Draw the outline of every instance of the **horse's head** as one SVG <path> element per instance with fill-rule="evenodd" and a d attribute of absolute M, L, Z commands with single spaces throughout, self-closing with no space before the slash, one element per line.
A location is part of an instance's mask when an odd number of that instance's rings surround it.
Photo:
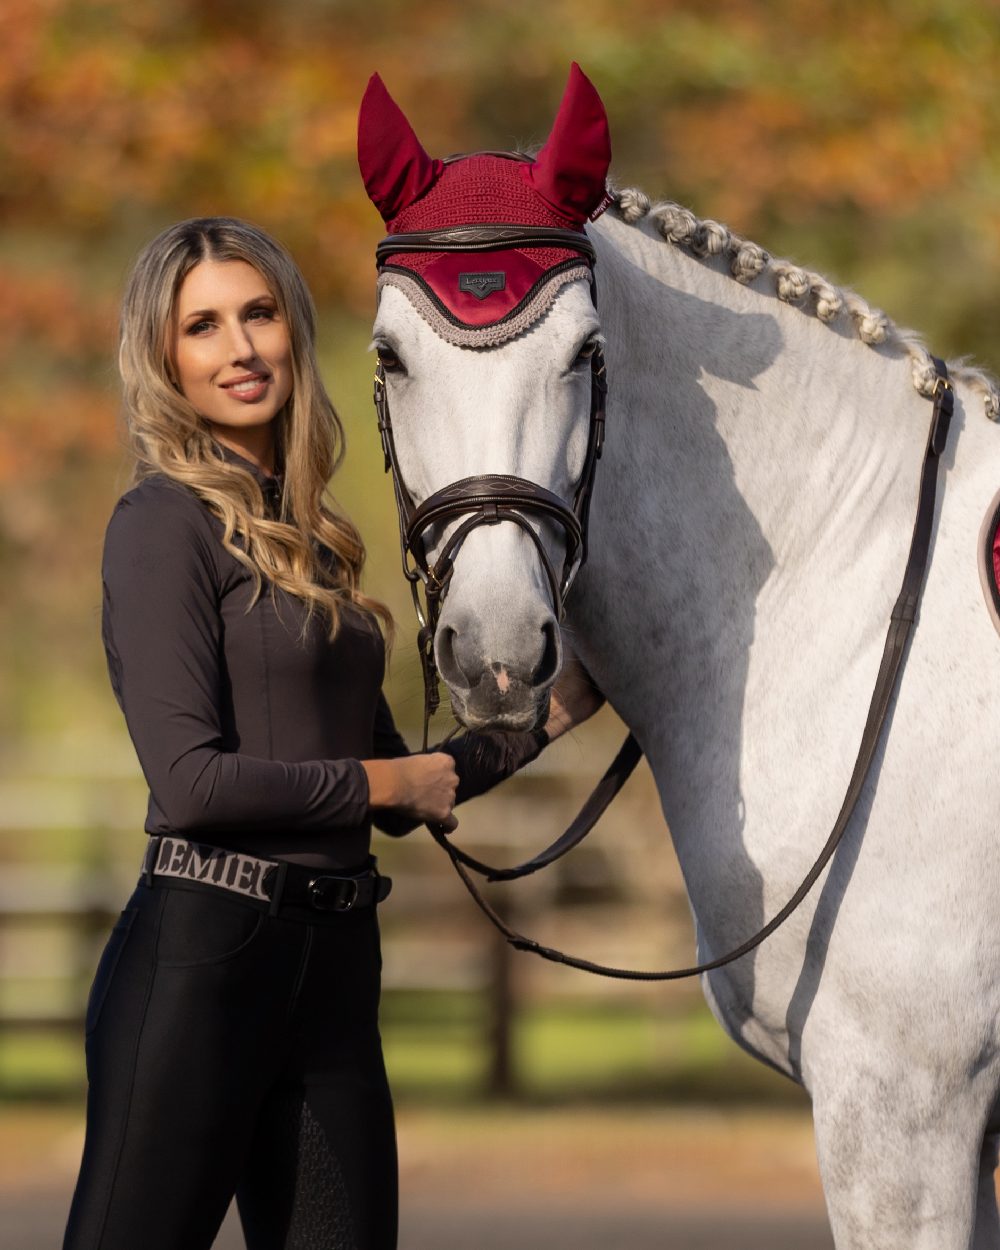
<path fill-rule="evenodd" d="M 593 251 L 583 223 L 606 203 L 605 181 L 610 155 L 606 116 L 596 91 L 575 65 L 551 135 L 534 160 L 514 154 L 480 153 L 445 161 L 431 160 L 377 77 L 368 85 L 359 122 L 359 159 L 367 190 L 388 224 L 390 235 L 379 246 L 379 308 L 373 335 L 379 361 L 375 387 L 388 463 L 394 470 L 402 527 L 413 562 L 408 575 L 425 583 L 429 627 L 423 636 L 450 691 L 457 716 L 469 726 L 527 730 L 542 719 L 560 663 L 559 621 L 563 596 L 583 556 L 589 490 L 603 427 L 603 368 L 592 278 Z"/>

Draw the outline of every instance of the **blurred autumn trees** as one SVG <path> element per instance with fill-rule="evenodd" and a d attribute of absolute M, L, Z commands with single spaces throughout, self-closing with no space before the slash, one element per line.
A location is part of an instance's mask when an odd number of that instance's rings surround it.
<path fill-rule="evenodd" d="M 117 296 L 130 258 L 147 238 L 172 220 L 211 212 L 246 216 L 283 238 L 299 259 L 330 325 L 362 327 L 371 310 L 372 250 L 381 226 L 359 183 L 354 156 L 355 111 L 368 74 L 378 69 L 435 154 L 544 139 L 571 59 L 578 59 L 603 94 L 612 120 L 616 180 L 678 200 L 857 288 L 900 320 L 923 330 L 940 353 L 970 352 L 986 364 L 1000 365 L 993 335 L 1000 311 L 1000 84 L 995 68 L 1000 39 L 998 0 L 885 0 L 881 3 L 719 0 L 587 0 L 457 2 L 448 0 L 5 0 L 0 12 L 0 285 L 5 331 L 0 338 L 0 558 L 5 586 L 0 673 L 11 691 L 0 732 L 33 715 L 40 680 L 69 691 L 81 664 L 91 682 L 100 670 L 98 563 L 103 526 L 122 481 L 113 354 Z M 325 344 L 338 374 L 330 382 L 351 429 L 368 370 L 361 331 Z"/>

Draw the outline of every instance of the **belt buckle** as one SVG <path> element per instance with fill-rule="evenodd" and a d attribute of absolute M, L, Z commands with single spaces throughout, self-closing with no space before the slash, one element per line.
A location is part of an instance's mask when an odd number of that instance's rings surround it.
<path fill-rule="evenodd" d="M 346 912 L 351 910 L 356 903 L 359 895 L 358 879 L 333 876 L 317 876 L 308 882 L 308 894 L 310 905 L 315 909 L 321 911 Z M 338 887 L 335 891 L 328 888 L 334 884 Z M 349 890 L 341 889 L 350 886 Z"/>

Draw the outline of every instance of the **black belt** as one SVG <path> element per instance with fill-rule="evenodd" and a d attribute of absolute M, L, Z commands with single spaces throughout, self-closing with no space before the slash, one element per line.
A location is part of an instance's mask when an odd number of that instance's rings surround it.
<path fill-rule="evenodd" d="M 379 874 L 374 856 L 362 871 L 355 873 L 335 873 L 289 862 L 263 858 L 178 837 L 159 835 L 151 837 L 143 862 L 142 879 L 150 887 L 158 876 L 211 886 L 261 902 L 268 902 L 270 914 L 275 914 L 280 906 L 291 904 L 323 912 L 343 912 L 375 905 L 387 897 L 391 889 L 391 878 Z"/>

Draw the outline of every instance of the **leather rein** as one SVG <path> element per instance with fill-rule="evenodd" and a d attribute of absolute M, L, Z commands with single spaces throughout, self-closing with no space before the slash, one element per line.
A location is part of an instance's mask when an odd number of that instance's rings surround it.
<path fill-rule="evenodd" d="M 479 475 L 451 483 L 415 507 L 400 473 L 391 426 L 384 370 L 380 362 L 376 369 L 374 395 L 387 472 L 391 472 L 399 517 L 403 570 L 410 584 L 420 628 L 418 641 L 425 687 L 423 744 L 427 750 L 429 720 L 440 704 L 433 648 L 437 623 L 460 545 L 476 525 L 513 521 L 532 537 L 547 574 L 558 618 L 562 620 L 564 599 L 586 556 L 587 521 L 596 465 L 603 447 L 607 385 L 605 363 L 599 347 L 592 358 L 591 417 L 585 465 L 571 507 L 539 484 L 508 475 Z M 565 832 L 533 858 L 509 868 L 497 868 L 479 860 L 455 845 L 437 825 L 427 825 L 434 839 L 444 849 L 474 902 L 512 947 L 554 962 L 609 978 L 639 981 L 667 981 L 697 976 L 729 964 L 756 948 L 797 909 L 833 856 L 849 824 L 869 773 L 898 681 L 925 579 L 934 521 L 938 467 L 946 445 L 955 399 L 944 361 L 932 357 L 937 373 L 930 427 L 922 465 L 915 522 L 901 589 L 893 608 L 878 674 L 854 767 L 839 814 L 818 857 L 788 902 L 758 931 L 726 954 L 687 968 L 656 971 L 622 969 L 589 961 L 544 945 L 512 928 L 482 895 L 471 874 L 496 882 L 524 878 L 564 856 L 587 836 L 643 757 L 636 738 L 630 733 L 610 766 Z M 594 249 L 585 236 L 576 232 L 513 225 L 471 226 L 387 236 L 376 250 L 380 268 L 393 253 L 421 251 L 476 251 L 518 246 L 573 248 L 594 264 Z M 558 578 L 527 513 L 558 520 L 568 540 L 563 570 Z M 424 538 L 431 524 L 463 517 L 432 566 L 425 553 Z M 426 609 L 421 606 L 417 585 L 423 583 Z"/>

